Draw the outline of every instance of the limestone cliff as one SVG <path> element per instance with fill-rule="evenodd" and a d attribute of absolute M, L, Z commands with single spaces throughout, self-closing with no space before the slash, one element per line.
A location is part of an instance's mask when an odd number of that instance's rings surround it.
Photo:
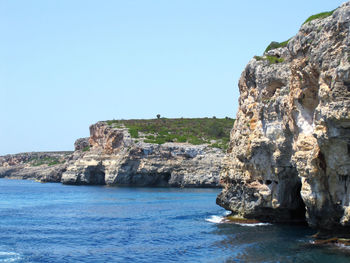
<path fill-rule="evenodd" d="M 90 126 L 90 137 L 76 140 L 74 152 L 37 152 L 0 156 L 0 178 L 33 179 L 44 182 L 61 182 L 65 184 L 115 185 L 124 186 L 161 186 L 184 187 L 219 187 L 219 173 L 224 155 L 224 149 L 214 147 L 224 145 L 225 140 L 229 140 L 227 135 L 222 137 L 222 126 L 219 125 L 219 140 L 207 140 L 205 144 L 194 145 L 190 143 L 172 142 L 160 144 L 154 143 L 148 143 L 145 136 L 136 139 L 131 137 L 129 128 L 103 122 L 99 122 Z M 216 117 L 212 119 L 202 118 L 188 124 L 186 120 L 169 119 L 170 122 L 186 124 L 192 129 L 191 125 L 195 122 L 201 126 L 203 122 L 210 123 L 217 123 Z M 164 120 L 155 121 L 139 120 L 145 125 L 163 124 Z M 222 119 L 217 122 L 226 121 L 227 133 L 232 125 L 227 126 L 228 121 L 233 123 L 233 119 Z M 207 126 L 210 132 L 215 126 Z M 168 134 L 169 139 L 173 134 Z M 198 135 L 195 139 L 202 137 Z"/>
<path fill-rule="evenodd" d="M 161 145 L 145 142 L 131 138 L 130 134 L 127 128 L 119 128 L 113 127 L 104 122 L 98 122 L 97 124 L 90 126 L 90 130 L 89 147 L 86 147 L 87 139 L 78 140 L 76 144 L 76 151 L 74 154 L 76 161 L 70 163 L 62 176 L 62 182 L 66 184 L 96 184 L 146 186 L 165 186 L 188 187 L 219 187 L 219 173 L 224 152 L 220 149 L 208 147 L 207 145 L 193 145 L 186 143 L 166 143 Z"/>
<path fill-rule="evenodd" d="M 286 222 L 302 220 L 304 215 L 310 226 L 326 229 L 350 227 L 350 45 L 350 2 L 339 7 L 331 16 L 321 19 L 316 19 L 304 24 L 296 36 L 289 40 L 287 46 L 268 51 L 263 57 L 256 57 L 249 62 L 241 76 L 239 83 L 240 96 L 237 118 L 231 133 L 230 147 L 224 161 L 221 179 L 224 189 L 217 198 L 217 203 L 239 216 L 275 222 Z"/>
<path fill-rule="evenodd" d="M 33 179 L 38 180 L 44 182 L 60 182 L 62 174 L 66 169 L 68 162 L 71 158 L 72 152 L 31 152 L 29 153 L 23 153 L 1 156 L 0 157 L 0 178 L 27 179 Z"/>

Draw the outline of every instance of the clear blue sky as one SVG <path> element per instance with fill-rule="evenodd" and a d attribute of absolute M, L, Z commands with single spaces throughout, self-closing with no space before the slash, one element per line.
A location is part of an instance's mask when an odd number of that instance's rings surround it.
<path fill-rule="evenodd" d="M 237 84 L 239 77 L 247 62 L 255 55 L 262 54 L 264 49 L 272 40 L 283 41 L 294 35 L 307 17 L 313 14 L 334 9 L 345 1 L 327 0 L 262 1 L 258 0 L 245 1 L 223 0 L 103 0 L 99 1 L 77 0 L 0 0 L 0 94 L 1 98 L 0 109 L 0 154 L 30 151 L 72 150 L 75 139 L 89 135 L 88 126 L 100 120 L 139 118 L 154 118 L 158 113 L 165 117 L 235 117 L 237 109 L 238 89 Z"/>

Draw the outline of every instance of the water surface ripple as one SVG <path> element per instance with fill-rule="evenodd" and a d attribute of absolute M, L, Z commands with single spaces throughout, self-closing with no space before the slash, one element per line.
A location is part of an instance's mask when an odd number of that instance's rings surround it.
<path fill-rule="evenodd" d="M 219 189 L 134 188 L 129 188 L 94 186 L 69 186 L 50 183 L 44 184 L 28 181 L 0 179 L 0 262 L 157 262 L 350 262 L 350 258 L 346 249 L 331 247 L 315 247 L 310 244 L 310 236 L 314 232 L 306 227 L 270 225 L 258 225 L 254 227 L 217 223 L 226 212 L 214 203 Z"/>

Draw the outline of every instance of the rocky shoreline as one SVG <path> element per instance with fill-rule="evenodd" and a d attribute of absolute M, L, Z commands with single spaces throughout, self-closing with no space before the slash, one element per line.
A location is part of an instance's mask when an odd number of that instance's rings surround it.
<path fill-rule="evenodd" d="M 0 157 L 0 177 L 22 179 L 32 179 L 44 182 L 61 182 L 65 184 L 83 185 L 140 186 L 185 187 L 220 187 L 219 180 L 219 174 L 221 167 L 221 161 L 225 155 L 223 150 L 205 145 L 194 145 L 187 143 L 171 143 L 157 144 L 147 143 L 132 138 L 127 128 L 113 128 L 105 122 L 99 122 L 90 126 L 91 137 L 78 139 L 75 143 L 75 152 L 25 153 Z"/>
<path fill-rule="evenodd" d="M 71 158 L 73 152 L 66 151 L 64 152 L 34 152 L 14 154 L 4 155 L 6 156 L 0 156 L 0 178 L 24 179 L 28 179 L 37 180 L 43 182 L 60 182 L 62 174 L 66 169 L 67 163 Z"/>

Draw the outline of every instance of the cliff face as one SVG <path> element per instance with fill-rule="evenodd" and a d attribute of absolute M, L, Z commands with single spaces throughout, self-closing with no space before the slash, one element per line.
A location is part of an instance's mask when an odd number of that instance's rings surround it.
<path fill-rule="evenodd" d="M 268 51 L 264 57 L 256 57 L 249 62 L 241 76 L 239 83 L 240 94 L 237 118 L 232 131 L 229 150 L 224 160 L 221 178 L 224 189 L 217 199 L 217 203 L 237 215 L 249 218 L 255 218 L 266 221 L 285 222 L 303 220 L 304 214 L 309 225 L 323 229 L 331 229 L 350 226 L 350 77 L 350 38 L 349 34 L 350 18 L 350 3 L 345 3 L 327 18 L 314 20 L 303 25 L 297 35 L 291 39 L 286 47 Z"/>
<path fill-rule="evenodd" d="M 70 163 L 62 176 L 62 182 L 68 184 L 96 184 L 119 185 L 156 186 L 199 187 L 218 187 L 219 183 L 219 173 L 221 166 L 221 162 L 224 155 L 222 150 L 201 145 L 197 146 L 185 143 L 166 143 L 161 145 L 148 143 L 141 141 L 138 142 L 130 137 L 128 129 L 124 128 L 114 128 L 108 125 L 104 122 L 100 122 L 90 127 L 90 135 L 89 142 L 90 148 L 84 148 L 81 144 L 86 145 L 86 139 L 76 143 L 77 150 L 74 154 L 76 161 Z"/>

